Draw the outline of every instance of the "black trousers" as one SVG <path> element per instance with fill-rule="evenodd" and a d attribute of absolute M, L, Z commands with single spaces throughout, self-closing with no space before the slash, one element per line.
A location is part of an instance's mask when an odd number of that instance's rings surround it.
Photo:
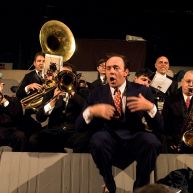
<path fill-rule="evenodd" d="M 8 146 L 12 147 L 12 150 L 16 152 L 19 152 L 26 151 L 27 138 L 26 137 L 23 131 L 20 130 L 15 127 L 7 127 L 3 126 L 5 127 L 0 127 L 0 146 Z"/>
<path fill-rule="evenodd" d="M 28 151 L 33 152 L 64 152 L 65 147 L 74 149 L 73 150 L 73 152 L 81 153 L 85 153 L 89 152 L 89 146 L 88 146 L 90 138 L 90 133 L 88 132 L 80 133 L 73 129 L 68 129 L 64 130 L 60 128 L 58 129 L 44 129 L 40 131 L 35 133 L 30 137 L 28 147 Z"/>
<path fill-rule="evenodd" d="M 150 179 L 150 174 L 155 167 L 156 159 L 160 152 L 161 148 L 161 143 L 154 134 L 146 132 L 139 132 L 131 135 L 129 139 L 125 140 L 120 139 L 114 135 L 110 134 L 108 131 L 104 130 L 103 131 L 99 131 L 92 135 L 90 142 L 90 150 L 93 158 L 100 172 L 103 177 L 105 183 L 110 192 L 111 193 L 116 193 L 116 187 L 113 175 L 112 174 L 112 167 L 113 165 L 123 169 L 130 165 L 133 161 L 137 161 L 136 176 L 136 180 L 133 189 L 144 186 L 144 185 L 149 183 Z"/>

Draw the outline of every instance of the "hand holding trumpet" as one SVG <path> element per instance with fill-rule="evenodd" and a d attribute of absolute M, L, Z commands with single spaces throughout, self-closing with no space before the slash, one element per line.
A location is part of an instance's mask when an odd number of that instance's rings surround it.
<path fill-rule="evenodd" d="M 43 86 L 37 83 L 32 83 L 28 85 L 27 88 L 30 92 L 31 89 L 32 91 L 37 90 L 41 90 Z"/>

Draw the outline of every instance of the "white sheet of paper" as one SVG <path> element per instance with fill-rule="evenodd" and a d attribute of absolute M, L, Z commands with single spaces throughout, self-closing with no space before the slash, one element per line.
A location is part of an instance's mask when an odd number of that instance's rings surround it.
<path fill-rule="evenodd" d="M 172 82 L 173 81 L 165 76 L 160 75 L 162 74 L 155 74 L 155 75 L 150 85 L 151 86 L 159 90 L 164 93 L 166 93 L 166 92 L 171 84 Z"/>
<path fill-rule="evenodd" d="M 53 63 L 55 64 L 58 71 L 60 71 L 61 68 L 63 64 L 63 57 L 61 56 L 49 54 L 45 54 L 45 58 L 44 69 L 45 72 L 44 73 L 46 74 L 48 70 L 49 69 L 51 64 Z"/>

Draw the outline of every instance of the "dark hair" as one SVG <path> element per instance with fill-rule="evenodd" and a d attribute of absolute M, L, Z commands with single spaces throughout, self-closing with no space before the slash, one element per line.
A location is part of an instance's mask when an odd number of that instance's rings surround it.
<path fill-rule="evenodd" d="M 41 50 L 40 52 L 37 52 L 34 57 L 34 62 L 38 56 L 42 56 L 45 57 L 45 52 L 44 54 Z"/>
<path fill-rule="evenodd" d="M 101 65 L 101 64 L 106 62 L 106 59 L 104 58 L 102 58 L 98 60 L 96 64 L 97 64 L 97 67 Z"/>
<path fill-rule="evenodd" d="M 63 66 L 62 64 L 63 67 L 68 67 L 72 69 L 73 71 L 74 68 L 72 64 L 68 62 L 63 62 Z"/>
<path fill-rule="evenodd" d="M 136 70 L 135 76 L 138 77 L 143 76 L 141 75 L 148 77 L 150 79 L 152 79 L 153 75 L 153 72 L 148 68 L 143 68 L 141 69 L 137 71 Z"/>
<path fill-rule="evenodd" d="M 71 68 L 73 73 L 77 74 L 76 70 L 74 66 L 75 65 L 70 64 L 72 63 L 67 62 L 63 62 L 63 67 Z"/>

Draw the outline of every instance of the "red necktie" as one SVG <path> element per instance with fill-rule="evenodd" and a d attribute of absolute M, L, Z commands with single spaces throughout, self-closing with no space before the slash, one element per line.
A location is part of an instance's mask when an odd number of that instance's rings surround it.
<path fill-rule="evenodd" d="M 118 113 L 119 113 L 119 116 L 121 116 L 122 107 L 122 103 L 121 94 L 120 90 L 116 89 L 115 91 L 114 102 L 116 108 Z"/>
<path fill-rule="evenodd" d="M 189 108 L 190 104 L 190 96 L 188 96 L 186 100 L 186 107 Z"/>

